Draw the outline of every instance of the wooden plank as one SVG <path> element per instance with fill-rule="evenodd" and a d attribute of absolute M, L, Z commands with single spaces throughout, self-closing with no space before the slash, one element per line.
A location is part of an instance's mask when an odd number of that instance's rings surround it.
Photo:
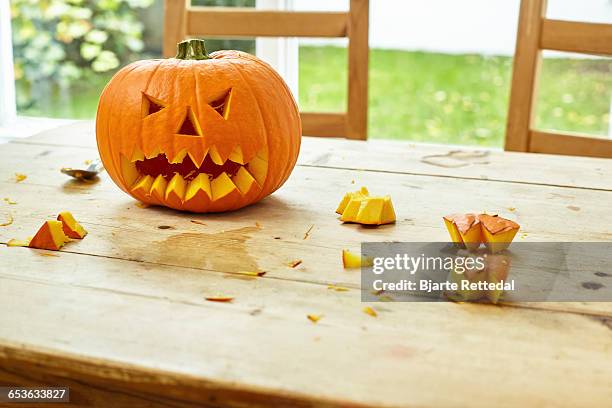
<path fill-rule="evenodd" d="M 546 13 L 547 0 L 522 0 L 521 5 L 511 87 L 505 146 L 505 150 L 527 152 L 529 145 L 529 131 L 532 127 L 535 116 L 535 101 L 537 94 L 537 83 L 541 62 L 541 53 L 539 46 L 542 23 Z"/>
<path fill-rule="evenodd" d="M 33 235 L 44 219 L 54 219 L 57 213 L 66 209 L 72 211 L 91 233 L 84 241 L 71 243 L 65 251 L 141 262 L 199 269 L 204 272 L 239 273 L 265 271 L 269 278 L 307 282 L 322 285 L 333 283 L 355 288 L 359 287 L 359 275 L 342 270 L 340 254 L 342 248 L 358 249 L 362 241 L 446 241 L 448 237 L 440 216 L 452 212 L 490 211 L 516 219 L 523 227 L 516 241 L 610 241 L 612 234 L 601 226 L 612 222 L 608 206 L 610 192 L 470 180 L 459 183 L 451 178 L 435 179 L 419 176 L 352 171 L 302 167 L 297 169 L 289 183 L 273 196 L 258 204 L 230 214 L 192 215 L 159 208 L 139 208 L 106 177 L 96 184 L 75 184 L 56 170 L 71 158 L 84 159 L 81 149 L 58 148 L 51 150 L 46 146 L 12 145 L 6 155 L 0 155 L 0 162 L 8 168 L 27 173 L 28 178 L 20 183 L 4 181 L 0 186 L 16 204 L 2 208 L 12 214 L 14 223 L 0 229 L 0 242 Z M 392 193 L 398 216 L 398 224 L 375 229 L 362 228 L 355 225 L 341 225 L 333 211 L 343 192 L 356 189 L 361 185 L 368 185 L 373 193 Z M 581 304 L 555 306 L 555 310 L 610 311 L 610 305 L 602 303 L 586 307 Z M 14 164 L 24 162 L 38 164 L 28 170 Z M 290 268 L 287 264 L 296 259 L 303 260 L 299 268 Z M 563 223 L 551 222 L 551 219 L 564 219 Z M 549 308 L 548 303 L 534 307 Z M 309 229 L 310 237 L 303 239 Z M 204 224 L 193 224 L 192 219 Z"/>
<path fill-rule="evenodd" d="M 591 23 L 545 19 L 544 18 L 540 43 L 540 48 L 544 49 L 598 55 L 612 55 L 612 24 Z"/>
<path fill-rule="evenodd" d="M 177 49 L 177 44 L 186 38 L 186 9 L 191 0 L 164 0 L 164 25 L 163 48 L 163 56 L 166 58 L 175 57 Z"/>
<path fill-rule="evenodd" d="M 530 154 L 456 146 L 411 143 L 407 142 L 377 140 L 366 143 L 336 139 L 303 137 L 298 165 L 305 166 L 373 171 L 451 178 L 485 180 L 538 185 L 551 185 L 564 187 L 596 189 L 610 191 L 612 184 L 612 161 L 593 158 Z M 91 159 L 97 157 L 93 121 L 81 121 L 72 125 L 58 128 L 25 140 L 19 140 L 18 144 L 35 145 L 40 147 L 35 154 L 55 151 L 50 147 L 61 146 L 70 146 L 76 157 Z M 81 163 L 58 158 L 56 166 L 73 166 Z"/>
<path fill-rule="evenodd" d="M 303 12 L 258 10 L 250 8 L 226 7 L 189 7 L 187 15 L 187 33 L 191 36 L 222 37 L 347 37 L 347 12 Z"/>
<path fill-rule="evenodd" d="M 566 133 L 556 133 L 532 130 L 530 133 L 530 150 L 537 153 L 542 153 L 564 155 L 574 155 L 603 158 L 612 158 L 612 140 L 578 135 Z"/>
<path fill-rule="evenodd" d="M 348 65 L 349 69 L 348 78 L 348 110 L 346 122 L 346 137 L 350 139 L 363 140 L 367 139 L 368 129 L 368 88 L 369 66 L 369 0 L 351 0 L 350 5 L 350 12 L 348 28 L 349 41 L 348 50 Z"/>
<path fill-rule="evenodd" d="M 58 258 L 43 257 L 19 248 L 11 278 L 4 276 L 0 288 L 0 309 L 13 312 L 0 314 L 0 377 L 44 378 L 79 381 L 77 388 L 82 399 L 91 389 L 130 395 L 135 401 L 151 399 L 154 403 L 183 404 L 206 401 L 225 406 L 243 406 L 247 402 L 255 406 L 407 406 L 452 406 L 603 405 L 611 398 L 609 352 L 612 342 L 606 320 L 580 315 L 464 304 L 395 304 L 373 305 L 379 312 L 377 319 L 364 314 L 357 291 L 336 292 L 306 284 L 269 280 L 213 280 L 208 276 L 168 267 L 151 268 L 141 263 L 126 268 L 121 262 L 103 259 L 84 268 L 77 255 L 63 254 Z M 210 286 L 231 289 L 237 297 L 232 304 L 216 304 L 203 300 L 203 295 Z M 322 313 L 325 317 L 315 326 L 304 317 L 309 313 Z M 440 382 L 439 367 L 460 368 L 448 371 Z M 42 258 L 47 266 L 32 278 Z M 6 250 L 0 250 L 0 255 L 6 263 Z M 444 327 L 446 336 L 440 336 L 440 327 Z"/>
<path fill-rule="evenodd" d="M 347 130 L 346 126 L 347 116 L 348 115 L 340 113 L 318 113 L 302 112 L 301 115 L 303 134 L 307 136 L 328 137 L 345 137 Z"/>

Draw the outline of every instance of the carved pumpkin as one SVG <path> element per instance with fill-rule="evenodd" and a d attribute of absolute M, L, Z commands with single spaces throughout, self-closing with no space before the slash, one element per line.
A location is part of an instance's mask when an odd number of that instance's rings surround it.
<path fill-rule="evenodd" d="M 301 124 L 297 107 L 290 91 L 280 76 L 267 64 L 251 55 L 236 51 L 220 51 L 207 55 L 202 40 L 188 40 L 180 44 L 176 58 L 138 61 L 120 70 L 111 80 L 101 95 L 96 122 L 97 144 L 104 166 L 115 183 L 134 198 L 146 203 L 195 212 L 217 212 L 237 209 L 258 201 L 275 191 L 286 181 L 295 165 L 300 148 Z"/>

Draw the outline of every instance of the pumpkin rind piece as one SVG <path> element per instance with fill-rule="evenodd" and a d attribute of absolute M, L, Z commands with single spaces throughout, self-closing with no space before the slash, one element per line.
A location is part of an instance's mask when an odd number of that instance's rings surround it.
<path fill-rule="evenodd" d="M 384 204 L 384 198 L 380 197 L 371 197 L 364 199 L 361 203 L 360 208 L 356 218 L 356 222 L 367 225 L 380 225 Z"/>
<path fill-rule="evenodd" d="M 63 231 L 67 237 L 75 239 L 82 239 L 87 235 L 87 231 L 84 229 L 80 223 L 78 223 L 71 213 L 67 211 L 60 213 L 57 218 L 62 224 Z"/>
<path fill-rule="evenodd" d="M 501 217 L 488 215 L 489 214 L 482 214 L 478 216 L 478 218 L 482 225 L 482 231 L 485 244 L 489 250 L 493 253 L 501 252 L 509 247 L 512 241 L 520 228 L 519 224 L 507 219 Z"/>
<path fill-rule="evenodd" d="M 61 221 L 49 220 L 44 223 L 31 240 L 28 247 L 34 248 L 52 250 L 59 250 L 70 239 L 64 234 L 63 225 Z"/>
<path fill-rule="evenodd" d="M 365 267 L 372 266 L 373 264 L 373 258 L 371 257 L 362 256 L 361 254 L 357 254 L 343 248 L 342 253 L 342 257 L 343 267 L 346 269 Z"/>
<path fill-rule="evenodd" d="M 390 196 L 385 196 L 384 198 L 384 202 L 383 211 L 381 217 L 381 224 L 388 224 L 396 222 L 396 215 L 395 213 L 393 204 Z"/>
<path fill-rule="evenodd" d="M 361 187 L 361 189 L 357 191 L 354 192 L 350 192 L 346 193 L 336 210 L 336 213 L 340 214 L 344 214 L 343 213 L 351 199 L 355 197 L 356 198 L 360 198 L 369 196 L 369 193 L 366 187 Z"/>

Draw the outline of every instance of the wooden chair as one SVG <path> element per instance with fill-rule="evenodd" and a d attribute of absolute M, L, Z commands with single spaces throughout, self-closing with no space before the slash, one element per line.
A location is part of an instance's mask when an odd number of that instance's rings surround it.
<path fill-rule="evenodd" d="M 216 7 L 193 7 L 190 0 L 165 0 L 164 37 L 164 55 L 169 58 L 175 54 L 176 44 L 188 37 L 345 37 L 349 38 L 348 55 L 348 109 L 346 113 L 301 113 L 304 134 L 312 136 L 345 137 L 351 139 L 367 139 L 369 40 L 369 0 L 350 0 L 350 10 L 346 12 L 313 12 L 267 11 L 250 8 Z"/>
<path fill-rule="evenodd" d="M 612 25 L 554 20 L 546 18 L 547 0 L 522 0 L 521 5 L 508 119 L 505 149 L 514 151 L 599 157 L 612 157 L 612 140 L 589 137 L 582 137 L 575 134 L 546 132 L 533 129 L 535 118 L 535 100 L 537 96 L 537 84 L 542 57 L 541 50 L 552 50 L 597 55 L 612 56 Z"/>

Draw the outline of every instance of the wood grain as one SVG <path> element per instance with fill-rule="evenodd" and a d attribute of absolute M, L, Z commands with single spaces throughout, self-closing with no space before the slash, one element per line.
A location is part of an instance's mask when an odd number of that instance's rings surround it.
<path fill-rule="evenodd" d="M 535 114 L 538 91 L 537 85 L 540 73 L 541 58 L 541 50 L 552 50 L 587 54 L 612 55 L 612 24 L 599 24 L 546 19 L 547 0 L 522 0 L 521 4 L 508 117 L 505 149 L 510 151 L 533 152 L 553 154 L 612 158 L 612 141 L 590 137 L 577 137 L 564 133 L 535 130 Z"/>
<path fill-rule="evenodd" d="M 542 22 L 545 17 L 547 5 L 547 0 L 522 0 L 521 3 L 512 77 L 505 146 L 505 150 L 527 152 L 529 147 L 529 132 L 534 123 L 535 102 L 538 90 L 537 85 L 541 63 L 541 53 L 539 45 L 542 26 Z"/>
<path fill-rule="evenodd" d="M 599 55 L 612 55 L 612 24 L 591 23 L 545 19 L 543 22 L 540 43 L 542 49 Z"/>
<path fill-rule="evenodd" d="M 368 114 L 369 54 L 369 0 L 351 0 L 348 30 L 349 43 L 348 48 L 348 111 L 346 121 L 347 128 L 346 135 L 347 139 L 366 140 L 368 133 Z"/>
<path fill-rule="evenodd" d="M 348 50 L 348 112 L 340 114 L 308 113 L 303 114 L 304 124 L 304 134 L 309 136 L 340 137 L 362 140 L 367 139 L 368 121 L 369 21 L 369 0 L 351 0 L 349 12 L 308 12 L 259 10 L 251 8 L 231 7 L 198 7 L 190 5 L 190 0 L 165 0 L 165 9 L 164 24 L 166 34 L 164 41 L 164 56 L 169 57 L 174 55 L 176 43 L 188 36 L 225 37 L 347 37 L 349 41 Z"/>
<path fill-rule="evenodd" d="M 187 34 L 186 27 L 186 9 L 191 0 L 164 0 L 164 25 L 163 48 L 163 54 L 164 58 L 169 58 L 176 55 L 177 47 L 178 43 L 186 39 Z"/>
<path fill-rule="evenodd" d="M 347 22 L 348 12 L 305 12 L 257 10 L 250 8 L 226 7 L 189 7 L 187 14 L 187 32 L 193 36 L 218 37 L 346 37 L 347 31 Z"/>
<path fill-rule="evenodd" d="M 301 112 L 303 135 L 315 135 L 321 137 L 346 137 L 347 121 L 347 115 L 344 113 L 319 113 Z"/>
<path fill-rule="evenodd" d="M 70 182 L 58 169 L 96 157 L 91 123 L 78 123 L 22 142 L 0 145 L 0 198 L 8 197 L 18 204 L 1 203 L 0 211 L 13 213 L 14 223 L 0 229 L 0 242 L 32 234 L 43 220 L 69 209 L 90 233 L 84 240 L 70 243 L 59 252 L 0 246 L 0 382 L 19 385 L 62 384 L 70 386 L 76 406 L 190 407 L 195 406 L 420 406 L 604 406 L 611 397 L 612 303 L 528 303 L 496 306 L 443 303 L 371 303 L 379 316 L 374 318 L 362 312 L 359 271 L 341 269 L 341 248 L 357 249 L 362 241 L 445 241 L 447 237 L 440 217 L 448 212 L 492 210 L 518 220 L 526 234 L 517 241 L 610 241 L 612 189 L 604 187 L 612 165 L 609 160 L 493 152 L 486 163 L 453 169 L 426 163 L 422 157 L 448 153 L 447 147 L 305 138 L 299 165 L 284 188 L 258 204 L 230 214 L 193 215 L 155 207 L 141 208 L 103 175 L 96 184 Z M 399 223 L 375 229 L 340 224 L 333 211 L 343 192 L 367 185 L 373 193 L 392 193 Z M 233 295 L 231 304 L 205 301 L 209 294 Z M 16 184 L 14 172 L 26 173 L 28 179 Z M 309 314 L 324 315 L 316 325 L 305 317 Z M 329 283 L 349 289 L 343 293 L 328 289 Z M 287 266 L 295 258 L 303 261 L 297 269 Z M 545 185 L 544 175 L 562 186 Z M 248 274 L 257 271 L 267 272 L 260 278 Z M 487 180 L 483 173 L 502 181 Z"/>
<path fill-rule="evenodd" d="M 612 158 L 612 140 L 572 134 L 566 133 L 556 133 L 532 130 L 530 133 L 530 151 L 538 153 L 542 153 L 564 155 L 575 155 L 604 158 Z"/>

